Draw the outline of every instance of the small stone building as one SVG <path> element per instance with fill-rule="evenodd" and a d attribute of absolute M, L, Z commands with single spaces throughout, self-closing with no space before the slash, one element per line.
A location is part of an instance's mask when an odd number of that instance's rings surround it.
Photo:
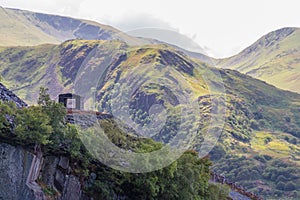
<path fill-rule="evenodd" d="M 71 109 L 81 110 L 85 109 L 83 107 L 83 101 L 81 96 L 74 94 L 70 93 L 66 93 L 64 94 L 60 94 L 59 97 L 59 103 L 62 103 L 66 108 Z"/>

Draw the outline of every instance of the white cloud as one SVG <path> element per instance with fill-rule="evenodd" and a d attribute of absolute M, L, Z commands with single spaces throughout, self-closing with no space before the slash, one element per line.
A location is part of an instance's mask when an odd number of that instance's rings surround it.
<path fill-rule="evenodd" d="M 222 57 L 229 56 L 238 51 L 235 47 L 239 46 L 245 48 L 259 38 L 260 36 L 276 29 L 288 26 L 300 27 L 300 15 L 299 8 L 300 1 L 296 0 L 254 0 L 250 1 L 232 0 L 190 0 L 186 1 L 160 0 L 143 1 L 139 0 L 72 0 L 30 0 L 26 1 L 22 0 L 0 0 L 2 6 L 14 7 L 49 13 L 58 13 L 58 14 L 90 19 L 115 26 L 123 30 L 135 29 L 143 26 L 150 27 L 156 27 L 175 30 L 191 38 L 196 35 L 195 41 L 202 46 L 206 46 L 218 55 Z"/>
<path fill-rule="evenodd" d="M 129 31 L 142 28 L 153 27 L 166 29 L 176 31 L 178 31 L 179 30 L 171 26 L 171 24 L 161 19 L 155 17 L 149 14 L 143 13 L 137 13 L 135 14 L 127 14 L 113 21 L 108 21 L 108 23 L 117 28 L 121 29 L 125 31 Z"/>

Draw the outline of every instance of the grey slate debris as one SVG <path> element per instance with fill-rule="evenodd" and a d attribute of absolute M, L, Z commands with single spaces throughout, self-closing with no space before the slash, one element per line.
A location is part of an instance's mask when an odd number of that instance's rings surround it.
<path fill-rule="evenodd" d="M 18 108 L 27 107 L 28 105 L 22 100 L 18 97 L 11 91 L 7 89 L 4 85 L 0 83 L 0 100 L 3 101 L 10 101 L 15 102 L 15 103 Z"/>

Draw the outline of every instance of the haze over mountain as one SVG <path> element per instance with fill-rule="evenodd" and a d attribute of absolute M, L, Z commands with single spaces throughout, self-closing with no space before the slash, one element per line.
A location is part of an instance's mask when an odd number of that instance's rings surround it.
<path fill-rule="evenodd" d="M 300 89 L 299 85 L 300 81 L 300 28 L 282 28 L 266 35 L 261 38 L 252 45 L 241 52 L 239 54 L 229 58 L 220 60 L 217 64 L 220 67 L 225 68 L 234 69 L 251 76 L 265 81 L 282 89 L 288 90 L 300 93 Z"/>

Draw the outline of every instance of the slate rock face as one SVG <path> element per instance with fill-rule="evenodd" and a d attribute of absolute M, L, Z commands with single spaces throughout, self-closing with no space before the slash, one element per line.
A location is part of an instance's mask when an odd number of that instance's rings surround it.
<path fill-rule="evenodd" d="M 48 188 L 54 185 L 54 179 L 55 179 L 54 175 L 56 171 L 56 168 L 58 164 L 59 160 L 57 157 L 53 156 L 47 156 L 44 160 L 44 161 L 41 173 L 42 174 L 41 179 L 42 177 L 42 182 L 46 184 Z"/>
<path fill-rule="evenodd" d="M 66 176 L 66 179 L 63 194 L 61 200 L 80 200 L 82 194 L 81 185 L 78 178 L 72 175 L 68 176 Z"/>
<path fill-rule="evenodd" d="M 59 200 L 89 200 L 90 198 L 83 194 L 82 187 L 78 177 L 71 174 L 72 169 L 70 167 L 69 162 L 69 158 L 62 156 L 40 156 L 40 157 L 31 153 L 25 149 L 19 146 L 13 146 L 0 141 L 0 200 L 46 200 L 47 198 L 40 185 L 35 181 L 39 178 L 47 187 L 56 189 L 61 194 L 54 199 Z M 26 107 L 28 105 L 2 84 L 0 82 L 0 101 L 10 101 L 15 102 L 18 108 Z M 34 165 L 38 163 L 38 166 Z"/>
<path fill-rule="evenodd" d="M 36 187 L 40 190 L 39 195 L 30 188 L 27 183 L 31 167 L 34 160 L 34 155 L 21 147 L 17 147 L 4 143 L 0 143 L 0 200 L 46 200 L 47 198 L 43 193 L 39 185 L 36 182 Z M 43 164 L 39 174 L 40 180 L 49 188 L 54 188 L 61 194 L 54 199 L 58 200 L 89 200 L 91 199 L 84 194 L 82 190 L 82 186 L 78 177 L 70 174 L 69 160 L 65 157 L 47 156 L 43 158 Z"/>
<path fill-rule="evenodd" d="M 60 167 L 66 170 L 68 169 L 69 165 L 69 159 L 66 157 L 61 156 L 60 158 L 59 165 Z"/>
<path fill-rule="evenodd" d="M 3 84 L 0 83 L 0 100 L 5 101 L 11 101 L 15 102 L 15 103 L 18 108 L 25 107 L 28 105 L 22 100 L 18 97 L 12 92 L 6 88 Z"/>
<path fill-rule="evenodd" d="M 35 198 L 34 192 L 26 185 L 26 181 L 28 176 L 33 158 L 32 154 L 19 147 L 15 147 L 4 143 L 0 145 L 0 199 L 7 200 L 34 200 Z"/>

